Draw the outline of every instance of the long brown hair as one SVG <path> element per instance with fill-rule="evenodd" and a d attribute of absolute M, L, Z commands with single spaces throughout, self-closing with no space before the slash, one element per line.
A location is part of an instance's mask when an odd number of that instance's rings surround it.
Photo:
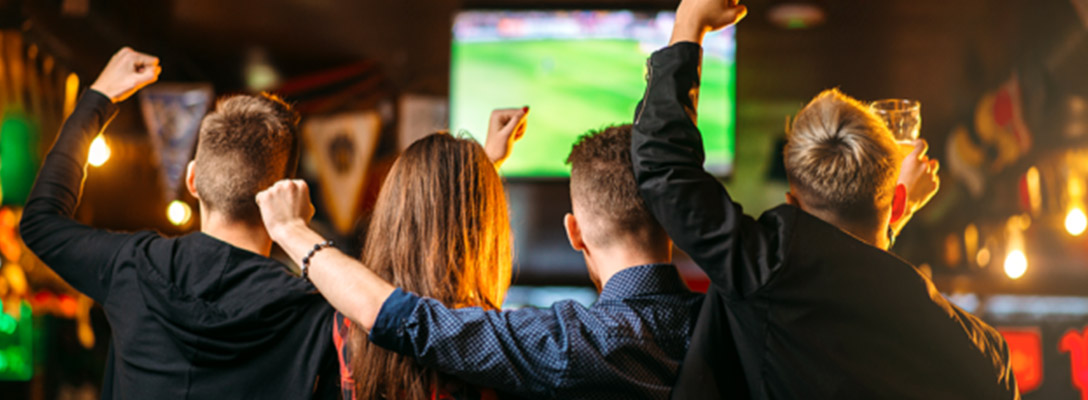
<path fill-rule="evenodd" d="M 501 181 L 493 165 L 478 142 L 437 132 L 415 142 L 396 161 L 381 189 L 368 230 L 361 261 L 381 277 L 407 291 L 435 299 L 450 307 L 476 306 L 491 309 L 500 308 L 511 278 L 511 236 L 507 204 Z M 457 381 L 417 365 L 412 359 L 372 345 L 363 329 L 351 329 L 350 340 L 352 353 L 351 368 L 356 386 L 356 397 L 360 399 L 428 399 L 432 391 Z"/>

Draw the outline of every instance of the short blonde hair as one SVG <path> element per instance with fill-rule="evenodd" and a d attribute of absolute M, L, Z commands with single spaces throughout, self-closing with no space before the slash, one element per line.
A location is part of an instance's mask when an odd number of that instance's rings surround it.
<path fill-rule="evenodd" d="M 885 124 L 867 106 L 835 89 L 822 91 L 797 114 L 787 132 L 787 142 L 784 152 L 785 167 L 790 183 L 806 208 L 829 212 L 848 222 L 872 223 L 882 209 L 890 206 L 898 173 L 900 157 L 897 145 Z"/>

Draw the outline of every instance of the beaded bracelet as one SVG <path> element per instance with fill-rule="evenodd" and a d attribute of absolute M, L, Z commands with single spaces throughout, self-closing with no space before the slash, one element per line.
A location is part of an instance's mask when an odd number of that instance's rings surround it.
<path fill-rule="evenodd" d="M 305 279 L 309 280 L 308 273 L 310 261 L 316 252 L 325 248 L 332 247 L 334 243 L 332 240 L 327 240 L 320 243 L 315 244 L 313 247 L 302 260 L 301 271 L 301 277 Z"/>

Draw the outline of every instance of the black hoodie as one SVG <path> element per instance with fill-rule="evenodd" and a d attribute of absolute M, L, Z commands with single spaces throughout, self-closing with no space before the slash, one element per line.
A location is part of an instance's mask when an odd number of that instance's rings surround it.
<path fill-rule="evenodd" d="M 112 340 L 103 387 L 102 399 L 233 399 L 252 398 L 269 399 L 336 398 L 339 378 L 336 354 L 331 342 L 332 310 L 311 284 L 292 275 L 282 264 L 200 233 L 169 239 L 152 232 L 125 234 L 94 229 L 71 220 L 81 194 L 88 145 L 116 113 L 117 107 L 102 94 L 89 89 L 69 117 L 45 161 L 24 212 L 20 230 L 27 247 L 71 285 L 103 306 L 111 327 Z"/>

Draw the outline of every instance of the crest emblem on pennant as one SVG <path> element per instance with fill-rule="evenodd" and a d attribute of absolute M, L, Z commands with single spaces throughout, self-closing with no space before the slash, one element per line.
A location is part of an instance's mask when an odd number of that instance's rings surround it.
<path fill-rule="evenodd" d="M 139 92 L 141 109 L 155 153 L 153 157 L 159 166 L 164 200 L 171 200 L 176 198 L 177 189 L 183 178 L 197 140 L 200 125 L 214 98 L 214 92 L 210 84 L 194 84 L 169 83 L 154 85 Z"/>
<path fill-rule="evenodd" d="M 326 117 L 311 117 L 304 122 L 302 128 L 305 146 L 308 154 L 316 165 L 322 192 L 322 199 L 335 229 L 342 234 L 350 233 L 359 215 L 359 205 L 366 181 L 366 175 L 380 135 L 381 119 L 377 112 L 369 111 L 365 112 L 340 114 Z"/>

